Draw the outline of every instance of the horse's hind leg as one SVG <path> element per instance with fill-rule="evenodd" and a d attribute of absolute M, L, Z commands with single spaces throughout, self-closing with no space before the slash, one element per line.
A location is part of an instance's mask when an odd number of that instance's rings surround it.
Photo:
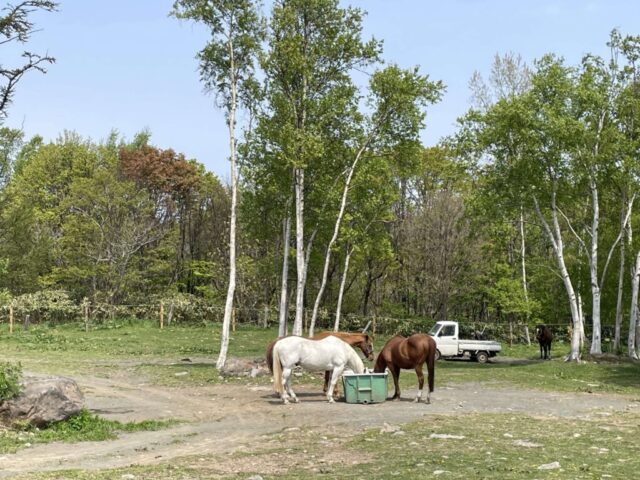
<path fill-rule="evenodd" d="M 331 375 L 331 381 L 329 389 L 326 395 L 329 403 L 334 403 L 333 394 L 337 381 L 340 377 L 345 367 L 335 367 Z"/>
<path fill-rule="evenodd" d="M 288 405 L 290 397 L 293 402 L 298 403 L 298 399 L 291 387 L 291 380 L 292 368 L 283 368 L 283 393 L 282 398 L 284 403 Z"/>
<path fill-rule="evenodd" d="M 423 372 L 422 365 L 418 365 L 415 369 L 418 379 L 418 391 L 416 397 L 414 401 L 415 403 L 419 403 L 421 399 L 424 385 L 424 376 Z M 428 394 L 428 399 L 427 403 L 430 403 L 429 396 L 429 392 Z"/>
<path fill-rule="evenodd" d="M 394 395 L 391 400 L 400 400 L 400 395 L 399 378 L 400 368 L 392 364 L 388 366 L 390 370 L 391 371 L 394 383 L 395 391 Z"/>
<path fill-rule="evenodd" d="M 331 382 L 331 371 L 325 371 L 324 382 L 323 393 L 325 393 L 328 391 L 330 380 Z"/>

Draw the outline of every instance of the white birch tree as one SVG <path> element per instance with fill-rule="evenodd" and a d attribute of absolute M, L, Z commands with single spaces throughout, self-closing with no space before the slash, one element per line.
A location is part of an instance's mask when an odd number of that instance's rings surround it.
<path fill-rule="evenodd" d="M 207 44 L 198 54 L 200 76 L 207 92 L 215 94 L 220 107 L 225 113 L 229 136 L 231 199 L 229 252 L 229 276 L 222 329 L 220 350 L 216 365 L 219 370 L 224 366 L 228 352 L 230 323 L 233 312 L 236 283 L 236 238 L 238 182 L 237 153 L 237 115 L 240 107 L 249 105 L 255 96 L 256 91 L 253 76 L 255 65 L 264 33 L 263 21 L 259 13 L 259 4 L 253 0 L 179 0 L 174 3 L 172 14 L 178 18 L 191 20 L 204 25 L 210 30 L 211 38 Z"/>

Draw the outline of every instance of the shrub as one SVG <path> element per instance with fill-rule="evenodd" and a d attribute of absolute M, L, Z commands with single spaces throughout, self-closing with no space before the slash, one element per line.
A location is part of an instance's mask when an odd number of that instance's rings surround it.
<path fill-rule="evenodd" d="M 0 363 L 0 403 L 16 396 L 20 393 L 21 389 L 19 382 L 22 372 L 22 368 L 20 364 L 4 363 Z"/>

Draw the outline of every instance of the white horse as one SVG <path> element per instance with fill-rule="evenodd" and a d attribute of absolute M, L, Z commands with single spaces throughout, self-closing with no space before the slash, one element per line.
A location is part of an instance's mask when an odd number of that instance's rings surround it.
<path fill-rule="evenodd" d="M 280 395 L 285 405 L 289 403 L 289 397 L 294 403 L 299 401 L 291 387 L 291 379 L 292 369 L 297 365 L 309 370 L 332 371 L 331 383 L 326 394 L 329 403 L 333 403 L 333 391 L 336 383 L 347 366 L 356 373 L 364 373 L 364 365 L 360 357 L 350 345 L 337 337 L 330 336 L 320 340 L 312 340 L 297 336 L 290 336 L 278 340 L 273 349 L 273 370 L 274 388 Z"/>

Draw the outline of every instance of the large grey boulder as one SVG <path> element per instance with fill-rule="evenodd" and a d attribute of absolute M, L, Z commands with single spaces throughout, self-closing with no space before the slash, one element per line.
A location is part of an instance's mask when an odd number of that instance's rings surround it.
<path fill-rule="evenodd" d="M 0 417 L 5 423 L 26 422 L 38 427 L 61 421 L 80 412 L 84 401 L 83 396 L 76 382 L 69 378 L 58 377 L 54 378 L 34 379 L 25 379 L 22 392 L 16 397 L 0 404 Z"/>

